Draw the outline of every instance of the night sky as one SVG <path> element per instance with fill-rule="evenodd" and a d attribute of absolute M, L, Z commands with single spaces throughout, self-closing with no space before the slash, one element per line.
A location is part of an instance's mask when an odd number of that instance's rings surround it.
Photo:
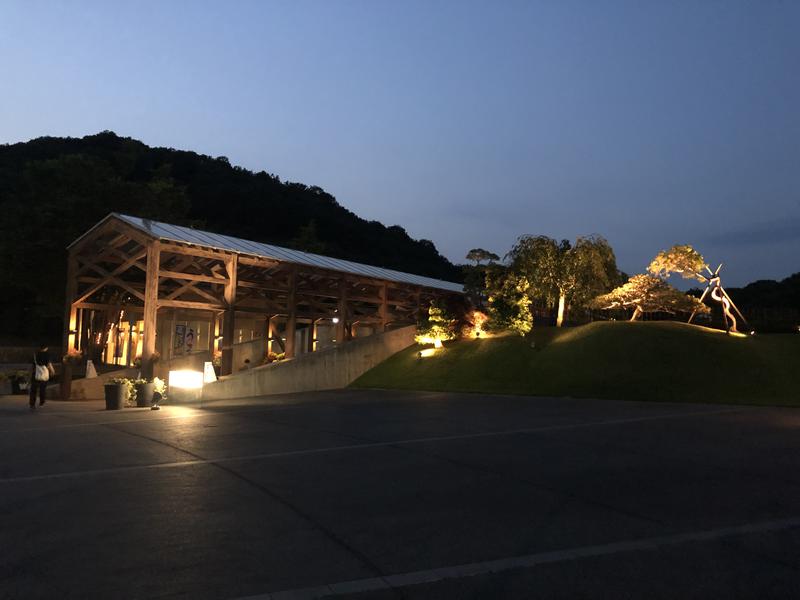
<path fill-rule="evenodd" d="M 782 278 L 800 269 L 800 1 L 721 1 L 375 2 L 38 2 L 5 0 L 0 6 L 0 143 L 13 143 L 44 135 L 81 136 L 108 129 L 156 145 L 227 156 L 235 164 L 324 188 L 361 217 L 403 226 L 414 237 L 432 239 L 447 258 L 460 263 L 470 248 L 483 247 L 504 255 L 520 234 L 543 234 L 558 238 L 598 233 L 607 237 L 616 250 L 620 267 L 632 274 L 642 270 L 657 251 L 676 243 L 692 243 L 711 263 L 725 262 L 726 285 L 740 285 L 759 278 Z"/>

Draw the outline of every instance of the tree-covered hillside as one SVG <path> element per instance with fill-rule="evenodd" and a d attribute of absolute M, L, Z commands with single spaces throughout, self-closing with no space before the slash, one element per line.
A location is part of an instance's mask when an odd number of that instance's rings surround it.
<path fill-rule="evenodd" d="M 0 302 L 5 335 L 56 335 L 61 328 L 67 245 L 109 212 L 120 212 L 199 228 L 458 282 L 462 276 L 460 270 L 439 254 L 432 241 L 412 239 L 399 225 L 387 227 L 377 221 L 366 221 L 341 206 L 333 196 L 318 187 L 281 181 L 278 176 L 232 166 L 225 157 L 214 158 L 187 151 L 149 147 L 139 141 L 106 132 L 80 138 L 40 138 L 24 143 L 0 146 L 0 271 L 4 287 Z"/>

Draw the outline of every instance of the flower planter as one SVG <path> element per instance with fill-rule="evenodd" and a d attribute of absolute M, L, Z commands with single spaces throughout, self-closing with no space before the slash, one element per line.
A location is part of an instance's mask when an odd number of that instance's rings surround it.
<path fill-rule="evenodd" d="M 125 385 L 116 383 L 106 383 L 104 387 L 106 410 L 121 410 L 127 398 L 127 388 Z"/>
<path fill-rule="evenodd" d="M 155 390 L 155 384 L 151 382 L 152 383 L 139 383 L 135 384 L 136 394 L 136 407 L 151 407 Z"/>

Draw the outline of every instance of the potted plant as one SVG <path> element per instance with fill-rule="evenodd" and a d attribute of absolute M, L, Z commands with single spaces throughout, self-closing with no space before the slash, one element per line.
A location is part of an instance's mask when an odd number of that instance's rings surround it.
<path fill-rule="evenodd" d="M 105 383 L 104 387 L 106 407 L 107 410 L 118 410 L 122 408 L 128 400 L 135 399 L 135 389 L 130 379 L 120 377 L 111 379 Z"/>
<path fill-rule="evenodd" d="M 79 365 L 83 357 L 82 351 L 72 348 L 62 357 L 61 390 L 61 400 L 69 400 L 71 396 L 71 385 L 73 368 Z"/>
<path fill-rule="evenodd" d="M 215 353 L 212 359 L 212 364 L 216 377 L 219 378 L 221 373 L 221 353 Z"/>
<path fill-rule="evenodd" d="M 156 377 L 153 381 L 154 388 L 153 405 L 151 408 L 158 410 L 158 404 L 163 401 L 167 399 L 167 387 L 166 382 L 162 379 Z"/>
<path fill-rule="evenodd" d="M 22 394 L 28 392 L 30 383 L 30 372 L 23 370 L 18 370 L 11 375 L 12 394 Z"/>
<path fill-rule="evenodd" d="M 133 385 L 135 390 L 136 406 L 139 407 L 150 407 L 152 403 L 155 390 L 155 383 L 144 378 L 140 378 L 133 381 Z"/>

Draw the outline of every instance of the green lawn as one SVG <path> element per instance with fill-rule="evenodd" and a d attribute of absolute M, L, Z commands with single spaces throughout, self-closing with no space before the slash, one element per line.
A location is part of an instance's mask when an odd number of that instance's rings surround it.
<path fill-rule="evenodd" d="M 352 386 L 443 391 L 457 391 L 642 400 L 777 405 L 800 405 L 800 335 L 762 335 L 735 337 L 702 327 L 671 322 L 602 322 L 569 329 L 538 328 L 530 338 L 511 336 L 450 342 L 434 356 L 418 358 L 419 346 L 414 346 L 393 356 L 355 381 Z"/>

